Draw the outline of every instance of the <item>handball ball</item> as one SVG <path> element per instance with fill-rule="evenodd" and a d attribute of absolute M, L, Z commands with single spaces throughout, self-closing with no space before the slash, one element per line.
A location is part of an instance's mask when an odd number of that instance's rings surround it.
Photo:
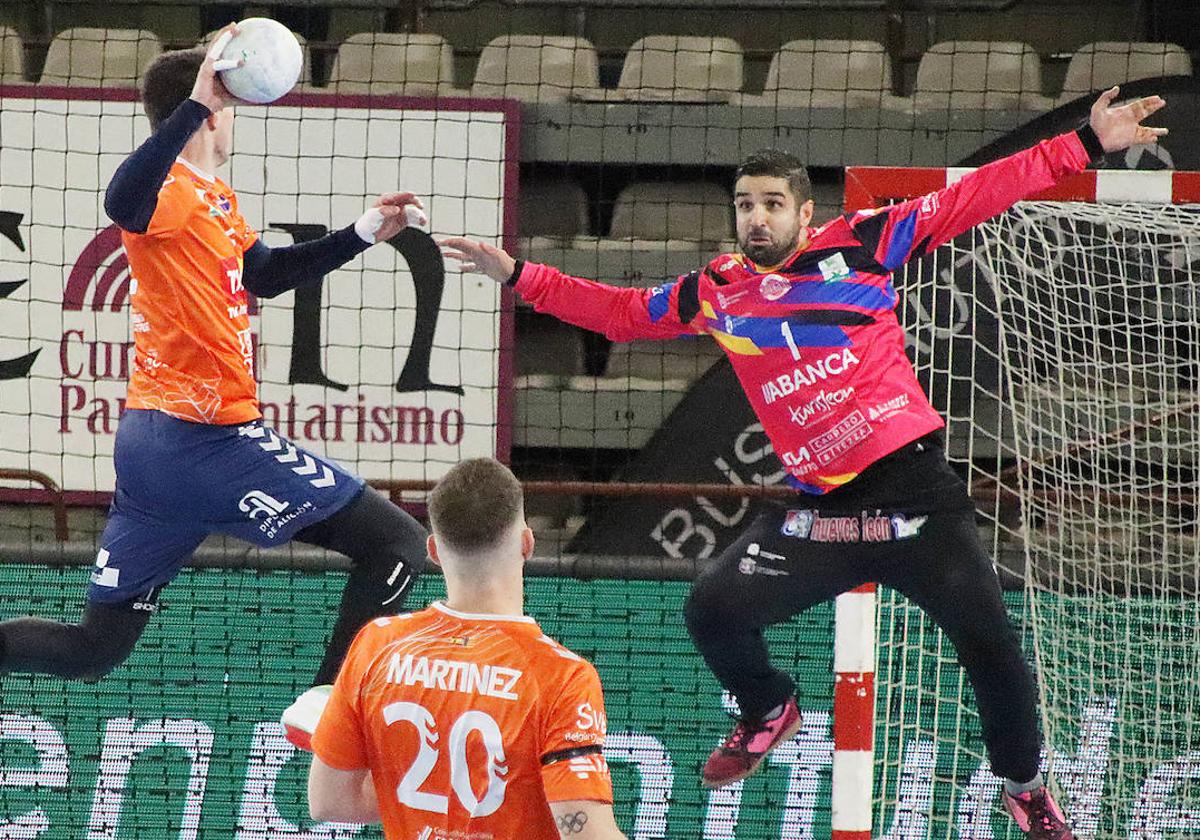
<path fill-rule="evenodd" d="M 290 91 L 298 81 L 303 61 L 302 48 L 293 33 L 280 22 L 265 18 L 249 18 L 238 23 L 238 32 L 225 47 L 220 58 L 243 61 L 242 66 L 221 71 L 222 81 L 229 93 L 243 101 L 256 104 L 263 104 L 275 101 Z"/>

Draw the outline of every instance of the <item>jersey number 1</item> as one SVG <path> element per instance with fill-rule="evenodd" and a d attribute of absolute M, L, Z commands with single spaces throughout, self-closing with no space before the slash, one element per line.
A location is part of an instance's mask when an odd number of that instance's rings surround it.
<path fill-rule="evenodd" d="M 471 710 L 462 714 L 451 727 L 446 747 L 450 765 L 451 788 L 463 808 L 473 817 L 485 817 L 496 812 L 503 803 L 507 782 L 504 776 L 507 772 L 506 759 L 499 726 L 491 716 L 482 711 Z M 447 795 L 421 790 L 442 754 L 437 745 L 439 738 L 435 720 L 431 712 L 420 704 L 409 702 L 394 702 L 383 708 L 383 716 L 388 726 L 401 721 L 410 723 L 417 729 L 419 740 L 418 752 L 412 764 L 397 786 L 396 795 L 401 804 L 414 809 L 443 814 L 448 813 L 449 799 Z M 468 736 L 477 731 L 482 737 L 487 756 L 487 784 L 482 797 L 477 797 L 472 786 L 466 751 Z"/>

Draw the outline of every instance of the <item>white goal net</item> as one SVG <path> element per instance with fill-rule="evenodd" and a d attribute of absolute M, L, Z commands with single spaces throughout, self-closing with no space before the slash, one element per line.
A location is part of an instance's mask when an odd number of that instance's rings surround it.
<path fill-rule="evenodd" d="M 922 383 L 949 420 L 948 447 L 952 459 L 965 469 L 1006 588 L 1011 615 L 1023 630 L 1038 679 L 1049 766 L 1079 838 L 1172 840 L 1200 833 L 1200 386 L 1200 204 L 1024 202 L 895 278 Z M 900 596 L 884 590 L 880 600 L 874 837 L 988 840 L 1021 836 L 998 809 L 999 781 L 988 772 L 972 694 L 947 640 Z"/>

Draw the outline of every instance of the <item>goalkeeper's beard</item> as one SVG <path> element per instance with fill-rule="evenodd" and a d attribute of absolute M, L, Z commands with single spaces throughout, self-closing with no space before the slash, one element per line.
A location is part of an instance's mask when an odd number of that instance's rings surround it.
<path fill-rule="evenodd" d="M 777 238 L 772 234 L 770 244 L 752 243 L 749 236 L 739 239 L 739 247 L 742 253 L 759 266 L 775 266 L 779 264 L 798 247 L 801 227 L 798 223 L 786 238 Z"/>

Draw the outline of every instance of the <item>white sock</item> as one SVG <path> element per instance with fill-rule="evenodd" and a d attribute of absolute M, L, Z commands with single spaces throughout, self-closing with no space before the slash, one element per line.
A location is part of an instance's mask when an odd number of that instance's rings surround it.
<path fill-rule="evenodd" d="M 777 719 L 782 714 L 785 706 L 781 703 L 763 715 L 762 721 L 769 721 Z"/>
<path fill-rule="evenodd" d="M 1033 791 L 1044 786 L 1042 774 L 1039 771 L 1029 782 L 1022 783 L 1009 779 L 1004 779 L 1004 787 L 1005 791 L 1014 796 Z"/>

